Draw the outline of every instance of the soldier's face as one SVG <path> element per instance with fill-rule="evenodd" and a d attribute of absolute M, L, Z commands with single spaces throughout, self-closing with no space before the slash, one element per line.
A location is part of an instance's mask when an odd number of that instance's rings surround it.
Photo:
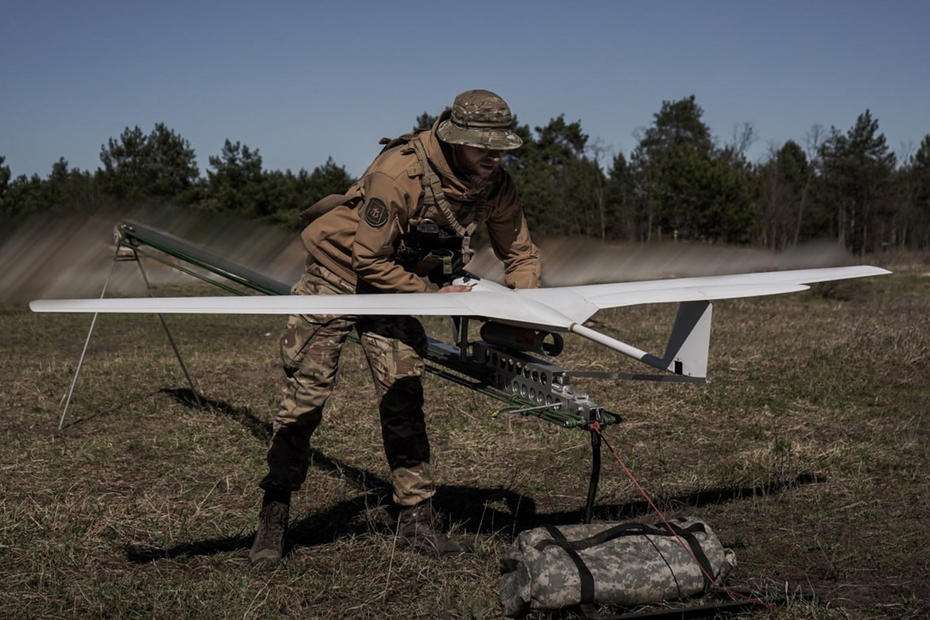
<path fill-rule="evenodd" d="M 456 154 L 456 163 L 466 175 L 475 180 L 487 180 L 494 174 L 499 167 L 501 162 L 501 151 L 485 149 L 456 144 L 454 147 Z"/>

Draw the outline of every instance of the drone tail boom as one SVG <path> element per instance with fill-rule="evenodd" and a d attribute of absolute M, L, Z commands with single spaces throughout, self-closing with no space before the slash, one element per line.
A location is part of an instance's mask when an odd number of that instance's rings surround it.
<path fill-rule="evenodd" d="M 569 331 L 661 370 L 698 379 L 706 379 L 708 361 L 712 314 L 712 304 L 706 300 L 680 303 L 679 308 L 665 352 L 661 358 L 577 323 L 570 325 Z"/>

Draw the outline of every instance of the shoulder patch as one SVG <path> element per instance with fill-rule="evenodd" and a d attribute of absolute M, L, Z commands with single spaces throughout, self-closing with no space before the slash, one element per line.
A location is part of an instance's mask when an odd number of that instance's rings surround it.
<path fill-rule="evenodd" d="M 378 228 L 385 224 L 388 218 L 388 210 L 385 204 L 377 198 L 373 198 L 365 205 L 364 215 L 366 222 L 373 227 Z"/>

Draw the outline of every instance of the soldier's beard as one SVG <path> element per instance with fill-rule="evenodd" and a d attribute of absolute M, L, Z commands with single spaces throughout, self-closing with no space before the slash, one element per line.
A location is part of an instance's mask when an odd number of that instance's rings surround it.
<path fill-rule="evenodd" d="M 456 145 L 451 145 L 448 151 L 450 164 L 457 175 L 466 179 L 473 188 L 483 188 L 499 170 L 500 166 L 499 161 L 493 165 L 488 165 L 488 161 L 484 158 L 470 158 L 463 151 L 463 149 Z"/>

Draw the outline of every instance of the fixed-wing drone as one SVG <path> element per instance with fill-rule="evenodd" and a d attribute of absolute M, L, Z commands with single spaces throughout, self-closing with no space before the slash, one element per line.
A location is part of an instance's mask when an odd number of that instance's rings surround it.
<path fill-rule="evenodd" d="M 425 315 L 485 319 L 481 337 L 490 344 L 503 348 L 557 355 L 562 345 L 560 333 L 571 332 L 657 368 L 674 374 L 701 379 L 706 378 L 713 301 L 804 291 L 814 283 L 887 274 L 887 270 L 870 266 L 843 267 L 771 272 L 520 290 L 511 290 L 496 283 L 466 275 L 454 282 L 472 286 L 472 291 L 459 293 L 369 294 L 334 296 L 281 295 L 277 296 L 78 299 L 32 301 L 29 307 L 35 312 L 241 314 Z M 633 305 L 672 302 L 680 304 L 665 354 L 659 357 L 582 325 L 599 310 Z"/>
<path fill-rule="evenodd" d="M 117 251 L 128 249 L 144 274 L 140 254 L 201 278 L 197 273 L 164 258 L 165 254 L 265 296 L 106 298 L 32 301 L 29 308 L 41 312 L 95 313 L 413 315 L 454 317 L 454 345 L 430 338 L 425 367 L 435 375 L 506 402 L 510 412 L 532 415 L 567 428 L 590 430 L 593 453 L 585 520 L 590 523 L 600 469 L 600 427 L 620 421 L 619 415 L 605 411 L 584 392 L 571 387 L 572 376 L 659 381 L 706 382 L 713 301 L 805 291 L 810 284 L 887 274 L 887 270 L 870 266 L 856 266 L 515 290 L 465 274 L 455 282 L 471 286 L 469 293 L 373 294 L 305 296 L 287 294 L 290 286 L 165 233 L 131 221 L 116 226 Z M 658 303 L 678 303 L 679 307 L 664 354 L 653 355 L 582 324 L 601 309 Z M 574 333 L 662 371 L 650 374 L 572 371 L 532 354 L 556 357 L 563 348 L 562 333 Z M 468 320 L 481 319 L 480 340 L 469 340 Z M 210 281 L 233 293 L 243 292 Z M 72 382 L 73 391 L 81 362 Z"/>

